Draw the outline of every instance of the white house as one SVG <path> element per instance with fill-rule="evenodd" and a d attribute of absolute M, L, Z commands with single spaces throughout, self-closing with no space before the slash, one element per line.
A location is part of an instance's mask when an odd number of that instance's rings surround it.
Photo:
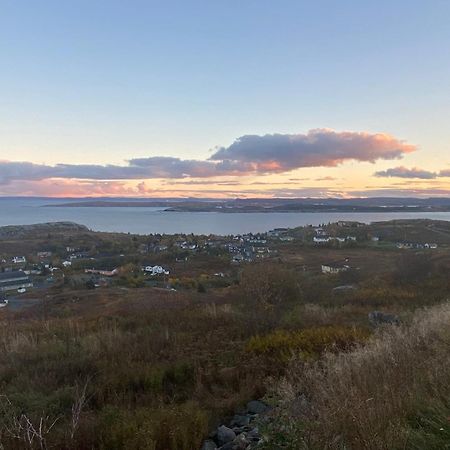
<path fill-rule="evenodd" d="M 331 262 L 333 263 L 323 264 L 321 265 L 321 269 L 322 273 L 327 274 L 335 274 L 349 270 L 351 268 L 347 264 L 338 262 Z"/>
<path fill-rule="evenodd" d="M 14 258 L 13 256 L 12 262 L 15 264 L 26 263 L 26 257 L 24 256 L 15 256 Z"/>
<path fill-rule="evenodd" d="M 119 272 L 117 268 L 112 270 L 107 270 L 89 269 L 85 269 L 85 273 L 101 275 L 102 276 L 112 277 L 118 274 Z"/>
<path fill-rule="evenodd" d="M 147 266 L 143 268 L 143 272 L 144 271 L 152 276 L 159 275 L 169 275 L 170 273 L 170 271 L 165 269 L 161 266 L 157 265 L 153 266 Z"/>
<path fill-rule="evenodd" d="M 314 236 L 313 238 L 313 242 L 317 244 L 329 243 L 330 239 L 329 237 L 322 237 Z"/>

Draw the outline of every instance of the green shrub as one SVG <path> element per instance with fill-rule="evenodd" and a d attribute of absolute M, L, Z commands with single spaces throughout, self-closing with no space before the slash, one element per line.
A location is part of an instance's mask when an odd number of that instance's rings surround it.
<path fill-rule="evenodd" d="M 294 353 L 299 353 L 306 357 L 312 357 L 317 356 L 328 350 L 337 351 L 342 351 L 351 349 L 355 344 L 366 340 L 369 335 L 368 330 L 360 328 L 339 326 L 328 326 L 308 329 L 295 332 L 291 332 L 279 330 L 264 336 L 256 336 L 251 338 L 246 347 L 247 352 L 272 356 L 283 359 L 289 358 Z"/>

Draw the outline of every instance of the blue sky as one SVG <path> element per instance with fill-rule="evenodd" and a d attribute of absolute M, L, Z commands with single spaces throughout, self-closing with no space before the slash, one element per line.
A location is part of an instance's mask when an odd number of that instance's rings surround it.
<path fill-rule="evenodd" d="M 228 147 L 241 136 L 278 133 L 292 135 L 319 128 L 370 133 L 386 133 L 418 147 L 400 164 L 436 172 L 450 168 L 449 127 L 450 103 L 450 2 L 446 1 L 227 1 L 23 1 L 0 1 L 0 160 L 50 165 L 61 163 L 72 164 L 124 165 L 128 159 L 168 156 L 184 159 L 206 160 L 217 147 Z M 358 166 L 349 161 L 339 168 L 342 178 L 361 187 L 357 174 Z M 381 159 L 376 170 L 387 169 L 399 164 Z M 361 171 L 368 174 L 376 171 L 361 161 Z M 450 187 L 446 180 L 439 179 L 440 187 Z M 12 193 L 10 186 L 2 192 Z M 153 182 L 154 189 L 162 182 Z"/>

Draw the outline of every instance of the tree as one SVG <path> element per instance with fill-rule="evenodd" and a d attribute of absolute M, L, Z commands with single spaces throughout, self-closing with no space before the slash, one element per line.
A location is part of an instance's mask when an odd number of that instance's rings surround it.
<path fill-rule="evenodd" d="M 298 300 L 301 295 L 300 285 L 296 274 L 291 270 L 278 264 L 266 263 L 260 263 L 248 266 L 243 271 L 240 278 L 240 284 L 247 301 L 250 303 L 256 304 L 265 308 L 271 308 L 286 303 Z"/>

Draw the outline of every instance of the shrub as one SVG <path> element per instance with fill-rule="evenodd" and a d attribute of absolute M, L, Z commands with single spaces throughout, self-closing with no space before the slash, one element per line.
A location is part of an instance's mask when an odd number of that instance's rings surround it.
<path fill-rule="evenodd" d="M 290 270 L 285 267 L 276 264 L 262 263 L 247 266 L 243 271 L 240 280 L 240 286 L 248 304 L 261 306 L 265 308 L 270 308 L 282 304 L 298 300 L 301 295 L 300 286 L 296 275 Z"/>
<path fill-rule="evenodd" d="M 268 448 L 276 448 L 277 431 L 281 425 L 286 432 L 285 440 L 296 443 L 296 448 L 312 448 L 377 450 L 413 448 L 441 448 L 448 430 L 448 410 L 450 367 L 450 303 L 424 311 L 418 311 L 410 326 L 390 327 L 380 332 L 364 346 L 358 347 L 351 352 L 338 354 L 326 353 L 320 360 L 309 362 L 293 360 L 285 380 L 279 384 L 276 392 L 281 406 L 279 419 L 268 432 L 273 437 Z M 302 396 L 307 396 L 306 408 L 298 408 Z M 424 410 L 440 412 L 418 414 Z"/>
<path fill-rule="evenodd" d="M 369 332 L 365 329 L 352 327 L 336 326 L 328 326 L 308 329 L 301 331 L 291 332 L 280 330 L 264 336 L 257 336 L 251 338 L 246 347 L 247 351 L 257 354 L 262 354 L 277 357 L 283 359 L 289 358 L 294 353 L 299 353 L 305 357 L 312 357 L 317 356 L 326 351 L 341 351 L 351 349 L 356 343 L 364 341 L 369 336 Z"/>

